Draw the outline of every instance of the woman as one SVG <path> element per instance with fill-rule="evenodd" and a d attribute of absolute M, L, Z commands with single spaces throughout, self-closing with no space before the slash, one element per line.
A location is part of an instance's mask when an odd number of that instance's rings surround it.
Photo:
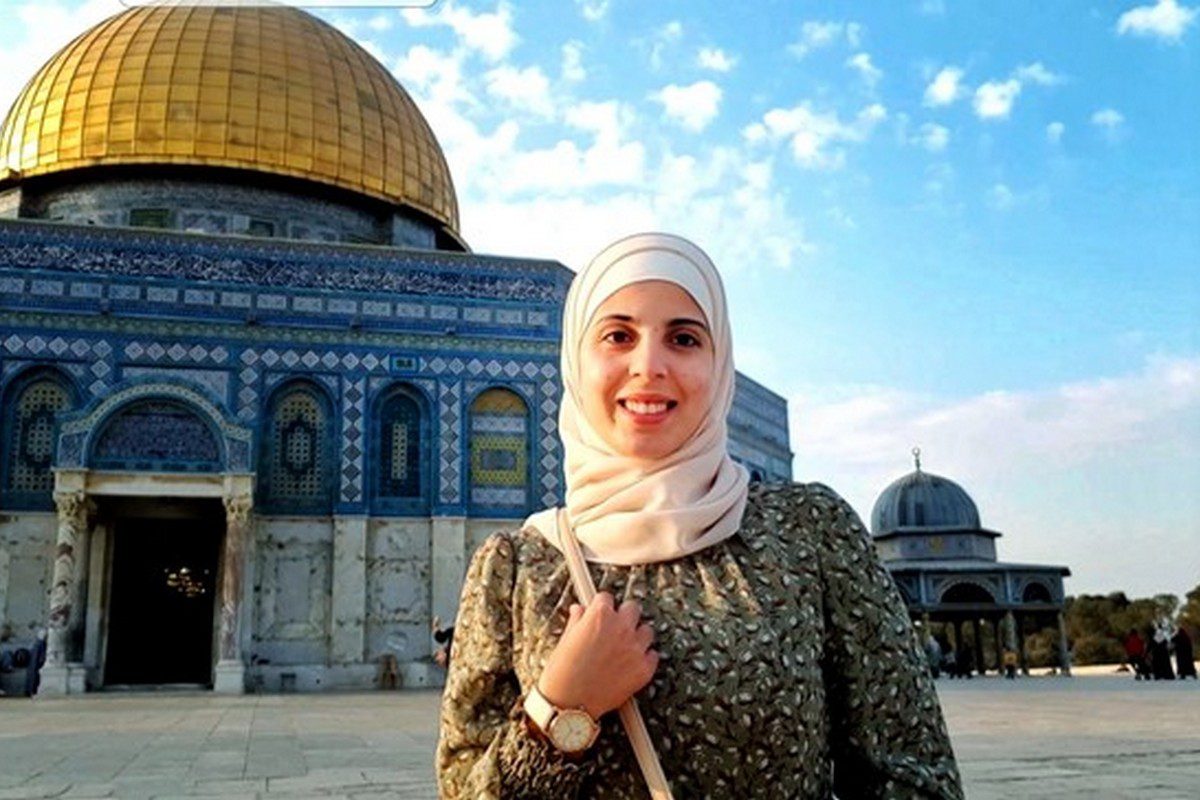
<path fill-rule="evenodd" d="M 746 472 L 727 455 L 725 420 L 735 392 L 731 338 L 723 289 L 716 270 L 701 249 L 678 237 L 645 233 L 615 242 L 575 277 L 564 308 L 559 429 L 565 447 L 566 513 L 599 592 L 586 609 L 576 603 L 554 510 L 533 515 L 520 530 L 494 534 L 477 551 L 468 570 L 456 626 L 455 648 L 443 700 L 438 770 L 442 798 L 643 798 L 648 792 L 626 735 L 612 712 L 634 694 L 675 797 L 860 798 L 961 797 L 959 778 L 931 681 L 902 601 L 852 509 L 820 484 L 748 487 Z"/>

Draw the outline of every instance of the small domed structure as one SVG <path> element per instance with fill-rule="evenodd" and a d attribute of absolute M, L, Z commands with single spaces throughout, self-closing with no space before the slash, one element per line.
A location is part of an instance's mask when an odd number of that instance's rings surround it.
<path fill-rule="evenodd" d="M 1040 627 L 1057 622 L 1060 626 L 1063 601 L 1063 578 L 1071 574 L 1068 567 L 999 562 L 995 544 L 1002 534 L 982 527 L 978 508 L 969 494 L 955 481 L 921 470 L 920 450 L 914 447 L 915 470 L 893 481 L 878 497 L 871 514 L 871 530 L 877 552 L 895 582 L 912 616 L 921 618 L 926 626 L 941 623 L 942 647 L 951 647 L 982 671 L 988 665 L 999 669 L 1000 652 L 1005 648 L 1017 650 L 1024 665 L 1024 630 L 1030 621 Z M 985 665 L 981 620 L 991 621 L 991 664 Z M 970 649 L 966 644 L 965 629 L 968 623 L 973 630 Z M 1066 663 L 1065 651 L 1059 657 Z"/>
<path fill-rule="evenodd" d="M 917 529 L 972 530 L 980 528 L 980 516 L 974 501 L 964 489 L 952 480 L 923 471 L 918 467 L 915 471 L 896 480 L 881 493 L 874 506 L 871 517 L 871 530 L 876 536 L 896 531 Z"/>

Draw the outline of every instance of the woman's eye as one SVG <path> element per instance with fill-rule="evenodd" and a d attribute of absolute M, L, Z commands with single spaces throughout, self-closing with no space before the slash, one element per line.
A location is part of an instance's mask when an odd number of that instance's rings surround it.
<path fill-rule="evenodd" d="M 607 333 L 602 336 L 602 340 L 608 342 L 616 344 L 621 344 L 628 343 L 632 338 L 627 331 L 619 330 L 615 330 Z"/>
<path fill-rule="evenodd" d="M 697 347 L 702 344 L 700 339 L 692 333 L 686 332 L 678 332 L 673 337 L 675 344 L 685 347 Z"/>

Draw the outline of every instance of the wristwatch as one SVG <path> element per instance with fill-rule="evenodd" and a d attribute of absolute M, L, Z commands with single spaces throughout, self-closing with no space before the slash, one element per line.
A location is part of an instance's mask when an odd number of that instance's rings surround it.
<path fill-rule="evenodd" d="M 524 699 L 523 708 L 527 719 L 537 731 L 549 740 L 551 744 L 566 755 L 579 755 L 591 747 L 599 735 L 600 726 L 584 708 L 559 708 L 546 699 L 535 687 L 530 690 Z"/>

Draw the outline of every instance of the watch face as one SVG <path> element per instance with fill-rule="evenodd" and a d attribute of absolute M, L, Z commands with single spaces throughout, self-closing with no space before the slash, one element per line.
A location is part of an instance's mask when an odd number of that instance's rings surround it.
<path fill-rule="evenodd" d="M 570 709 L 560 710 L 552 723 L 548 732 L 552 740 L 559 749 L 568 752 L 577 752 L 583 750 L 591 744 L 593 729 L 593 722 L 585 712 Z"/>

